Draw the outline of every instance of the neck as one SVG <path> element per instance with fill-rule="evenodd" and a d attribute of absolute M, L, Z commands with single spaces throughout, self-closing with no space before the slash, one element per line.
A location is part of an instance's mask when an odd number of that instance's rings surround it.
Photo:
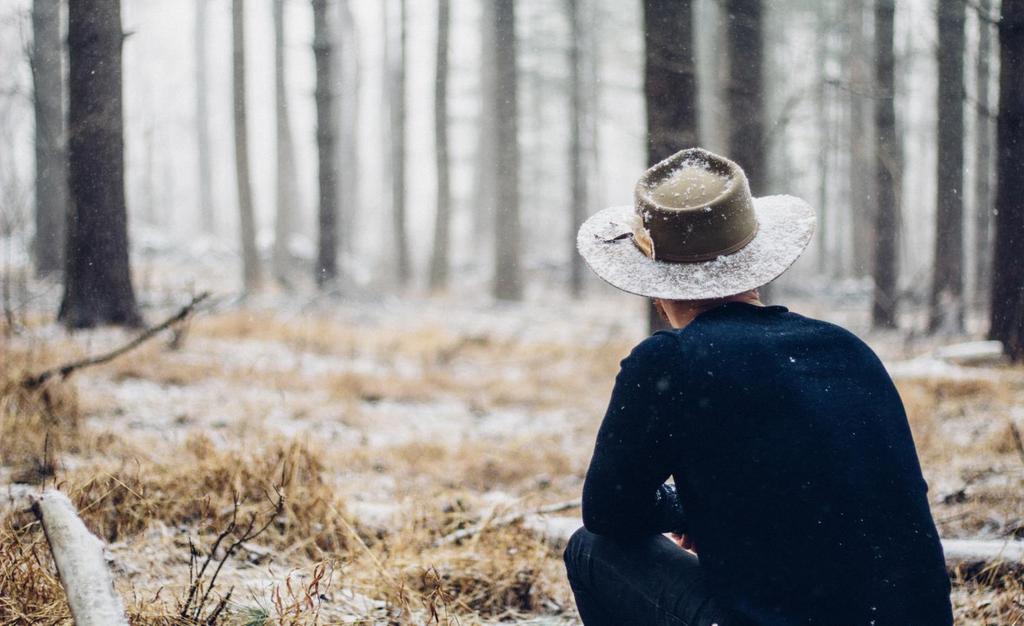
<path fill-rule="evenodd" d="M 728 302 L 742 302 L 759 306 L 763 306 L 756 289 L 732 296 L 708 300 L 682 301 L 658 300 L 672 327 L 677 328 L 682 328 L 686 326 L 702 313 Z"/>

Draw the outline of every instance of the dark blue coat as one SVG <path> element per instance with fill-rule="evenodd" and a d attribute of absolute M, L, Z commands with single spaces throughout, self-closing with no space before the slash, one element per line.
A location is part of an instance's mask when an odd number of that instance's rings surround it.
<path fill-rule="evenodd" d="M 941 546 L 925 495 L 927 491 L 901 399 L 882 363 L 864 342 L 836 325 L 803 317 L 779 306 L 763 307 L 733 301 L 704 313 L 682 330 L 662 331 L 640 343 L 623 361 L 586 478 L 583 496 L 583 520 L 589 531 L 614 537 L 683 530 L 695 540 L 701 563 L 715 586 L 740 615 L 759 625 L 951 626 L 950 587 Z M 664 484 L 671 474 L 679 491 Z"/>

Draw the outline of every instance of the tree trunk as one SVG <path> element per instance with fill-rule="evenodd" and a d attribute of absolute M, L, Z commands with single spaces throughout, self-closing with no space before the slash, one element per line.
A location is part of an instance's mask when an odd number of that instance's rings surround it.
<path fill-rule="evenodd" d="M 729 16 L 728 25 L 729 73 L 727 88 L 729 117 L 731 121 L 729 137 L 729 156 L 744 169 L 754 196 L 766 193 L 767 171 L 765 144 L 763 67 L 764 61 L 763 9 L 761 0 L 726 0 L 726 11 Z"/>
<path fill-rule="evenodd" d="M 727 81 L 727 109 L 730 122 L 729 137 L 729 157 L 738 163 L 745 171 L 752 193 L 757 196 L 767 193 L 768 167 L 766 152 L 764 74 L 764 48 L 763 5 L 762 0 L 724 0 L 728 19 L 727 32 L 729 64 L 729 75 Z M 770 285 L 765 285 L 759 288 L 761 299 L 767 302 L 770 298 Z"/>
<path fill-rule="evenodd" d="M 131 280 L 124 180 L 123 105 L 122 94 L 122 32 L 119 0 L 76 0 L 69 3 L 68 24 L 69 74 L 68 157 L 70 205 L 65 260 L 65 289 L 58 317 L 69 328 L 86 328 L 106 324 L 137 326 L 141 324 Z"/>
<path fill-rule="evenodd" d="M 873 133 L 872 112 L 868 106 L 871 101 L 867 94 L 871 91 L 872 79 L 869 64 L 868 45 L 865 21 L 867 0 L 848 0 L 847 6 L 850 31 L 847 66 L 849 70 L 850 138 L 850 163 L 849 176 L 853 247 L 852 254 L 853 275 L 857 277 L 867 276 L 871 270 L 871 255 L 874 238 L 875 200 L 875 187 L 870 167 L 872 159 L 870 152 Z"/>
<path fill-rule="evenodd" d="M 275 235 L 272 257 L 272 267 L 276 280 L 286 284 L 290 261 L 288 242 L 295 228 L 295 217 L 299 204 L 297 178 L 294 157 L 294 150 L 285 80 L 286 69 L 285 64 L 285 0 L 274 0 L 274 56 L 276 171 L 276 198 Z"/>
<path fill-rule="evenodd" d="M 240 232 L 243 267 L 243 280 L 246 291 L 252 291 L 259 287 L 261 280 L 261 273 L 256 238 L 255 218 L 250 177 L 248 143 L 246 100 L 245 54 L 245 29 L 244 10 L 245 0 L 232 0 L 233 50 L 233 89 L 234 135 L 237 192 L 240 217 Z"/>
<path fill-rule="evenodd" d="M 875 0 L 875 70 L 876 78 L 875 121 L 876 128 L 875 173 L 878 201 L 876 211 L 873 277 L 874 285 L 872 313 L 872 325 L 877 328 L 896 328 L 898 324 L 897 314 L 898 296 L 897 244 L 900 223 L 901 149 L 895 120 L 894 65 L 894 22 L 895 0 Z"/>
<path fill-rule="evenodd" d="M 1024 265 L 1021 261 L 1024 257 L 1024 83 L 1020 79 L 1020 68 L 1024 66 L 1024 3 L 1019 0 L 1004 0 L 1000 25 L 1000 93 L 997 129 L 997 181 L 995 207 L 995 243 L 992 266 L 993 271 L 990 338 L 1002 341 L 1006 352 L 1014 361 L 1024 360 Z"/>
<path fill-rule="evenodd" d="M 445 288 L 448 280 L 451 195 L 449 167 L 448 122 L 448 98 L 447 94 L 450 15 L 450 0 L 438 0 L 438 17 L 435 84 L 435 141 L 437 184 L 437 195 L 433 249 L 429 283 L 431 289 L 438 290 Z"/>
<path fill-rule="evenodd" d="M 35 134 L 35 179 L 36 201 L 35 222 L 36 230 L 33 249 L 37 272 L 42 275 L 61 270 L 64 262 L 65 231 L 68 209 L 66 160 L 64 130 L 63 43 L 61 35 L 61 2 L 57 0 L 34 0 L 32 10 L 33 41 L 31 59 L 34 90 Z"/>
<path fill-rule="evenodd" d="M 568 235 L 568 251 L 570 259 L 570 292 L 573 297 L 580 297 L 583 291 L 585 271 L 583 261 L 576 249 L 576 235 L 587 214 L 587 186 L 582 143 L 582 128 L 585 122 L 583 118 L 583 88 L 581 50 L 583 38 L 578 0 L 566 0 L 565 6 L 570 26 L 570 35 L 568 60 L 569 68 L 569 129 L 570 135 L 569 148 L 571 211 L 570 227 Z"/>
<path fill-rule="evenodd" d="M 650 167 L 684 148 L 699 146 L 698 88 L 696 69 L 696 48 L 692 27 L 693 12 L 690 0 L 645 0 L 643 6 L 645 54 L 644 92 L 646 107 L 647 135 L 647 162 Z M 653 305 L 648 310 L 649 327 L 651 332 L 668 327 Z"/>
<path fill-rule="evenodd" d="M 195 0 L 195 68 L 197 155 L 200 218 L 203 231 L 213 235 L 215 228 L 212 188 L 212 166 L 210 152 L 208 94 L 207 67 L 208 60 L 207 40 L 208 0 Z"/>
<path fill-rule="evenodd" d="M 410 280 L 411 272 L 408 247 L 405 204 L 406 198 L 405 164 L 406 152 L 406 98 L 405 91 L 407 20 L 406 0 L 398 0 L 399 8 L 397 58 L 390 69 L 391 79 L 391 96 L 390 100 L 391 132 L 392 202 L 392 210 L 394 245 L 393 253 L 397 263 L 397 280 L 400 287 L 406 286 Z"/>
<path fill-rule="evenodd" d="M 497 177 L 495 148 L 496 120 L 490 100 L 495 88 L 495 53 L 490 36 L 481 37 L 480 62 L 478 70 L 480 91 L 475 152 L 472 198 L 471 229 L 474 234 L 472 245 L 475 259 L 485 259 L 491 256 L 490 244 L 494 241 L 493 233 L 495 217 L 495 186 Z M 482 33 L 488 33 L 493 29 L 494 17 L 494 2 L 482 2 L 480 27 Z"/>
<path fill-rule="evenodd" d="M 494 45 L 494 88 L 491 94 L 491 104 L 495 122 L 495 194 L 496 198 L 495 217 L 495 261 L 494 296 L 501 300 L 520 300 L 523 292 L 520 258 L 519 181 L 518 113 L 517 94 L 517 47 L 515 28 L 515 0 L 494 0 L 492 34 Z"/>
<path fill-rule="evenodd" d="M 818 155 L 818 199 L 816 232 L 817 242 L 817 272 L 823 276 L 828 275 L 830 255 L 828 236 L 830 232 L 828 221 L 829 215 L 825 210 L 828 205 L 831 185 L 830 170 L 833 138 L 832 133 L 831 104 L 829 85 L 831 81 L 829 69 L 832 46 L 830 44 L 832 18 L 830 2 L 823 0 L 817 4 L 817 55 L 818 82 L 816 93 L 815 112 L 818 129 L 819 150 Z"/>
<path fill-rule="evenodd" d="M 979 32 L 978 37 L 976 79 L 977 107 L 975 115 L 976 122 L 975 202 L 975 285 L 974 302 L 980 304 L 987 300 L 991 278 L 992 212 L 992 105 L 990 95 L 991 80 L 992 26 L 985 18 L 977 19 Z M 990 15 L 992 11 L 992 0 L 978 0 L 978 15 Z"/>
<path fill-rule="evenodd" d="M 938 137 L 936 229 L 932 288 L 930 302 L 929 331 L 963 332 L 963 189 L 964 133 L 963 96 L 964 90 L 963 67 L 965 5 L 963 0 L 938 0 L 938 104 L 937 133 Z"/>
<path fill-rule="evenodd" d="M 331 86 L 333 76 L 332 63 L 331 37 L 327 14 L 326 0 L 313 0 L 314 30 L 313 48 L 315 57 L 316 73 L 315 97 L 317 113 L 318 177 L 319 183 L 319 245 L 316 278 L 318 286 L 323 287 L 337 278 L 337 180 L 334 107 Z"/>
<path fill-rule="evenodd" d="M 356 25 L 349 0 L 340 0 L 339 5 L 339 16 L 340 34 L 334 46 L 340 56 L 340 62 L 336 64 L 342 91 L 339 98 L 340 112 L 340 144 L 338 152 L 340 160 L 339 171 L 339 186 L 345 193 L 339 194 L 338 219 L 340 229 L 338 245 L 343 257 L 352 253 L 353 239 L 352 235 L 356 221 L 356 213 L 361 204 L 361 182 L 359 178 L 358 141 L 358 129 L 361 78 L 360 55 Z"/>

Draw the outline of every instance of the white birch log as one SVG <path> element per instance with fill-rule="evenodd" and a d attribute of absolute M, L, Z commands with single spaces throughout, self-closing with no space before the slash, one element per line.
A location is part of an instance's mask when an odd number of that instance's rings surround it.
<path fill-rule="evenodd" d="M 103 551 L 103 543 L 86 528 L 69 499 L 60 491 L 48 490 L 41 496 L 34 499 L 32 509 L 42 525 L 76 626 L 128 626 L 121 599 L 114 588 L 113 580 L 106 566 Z"/>

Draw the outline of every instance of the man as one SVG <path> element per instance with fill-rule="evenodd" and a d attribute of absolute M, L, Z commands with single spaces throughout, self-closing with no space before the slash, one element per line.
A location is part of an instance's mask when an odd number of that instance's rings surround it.
<path fill-rule="evenodd" d="M 583 527 L 571 539 L 564 555 L 570 580 L 584 624 L 903 626 L 951 626 L 950 585 L 909 426 L 898 393 L 879 359 L 862 341 L 840 327 L 760 303 L 756 289 L 782 274 L 802 253 L 814 228 L 814 212 L 805 202 L 787 195 L 752 199 L 744 173 L 733 161 L 695 148 L 681 152 L 648 170 L 636 188 L 635 206 L 600 211 L 583 225 L 577 238 L 580 251 L 596 274 L 622 290 L 654 298 L 674 329 L 656 333 L 638 345 L 622 363 L 583 488 Z"/>

